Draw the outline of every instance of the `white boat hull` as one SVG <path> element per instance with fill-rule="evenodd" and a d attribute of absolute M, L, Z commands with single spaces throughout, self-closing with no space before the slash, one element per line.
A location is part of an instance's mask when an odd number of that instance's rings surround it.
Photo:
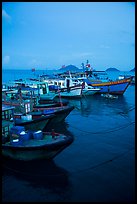
<path fill-rule="evenodd" d="M 56 96 L 56 94 L 54 93 L 47 93 L 49 94 L 44 94 L 40 95 L 40 100 L 53 100 Z"/>
<path fill-rule="evenodd" d="M 83 89 L 82 92 L 82 94 L 88 96 L 93 95 L 99 91 L 101 90 L 99 89 Z"/>
<path fill-rule="evenodd" d="M 65 88 L 61 89 L 60 92 L 60 96 L 63 97 L 81 97 L 82 95 L 82 90 L 81 86 L 77 87 L 70 87 L 69 91 L 67 88 Z"/>

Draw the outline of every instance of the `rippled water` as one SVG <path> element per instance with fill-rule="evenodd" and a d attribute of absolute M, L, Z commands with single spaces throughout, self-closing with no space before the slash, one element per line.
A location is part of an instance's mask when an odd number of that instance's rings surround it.
<path fill-rule="evenodd" d="M 90 97 L 84 97 L 80 99 L 68 101 L 76 107 L 69 115 L 62 124 L 58 125 L 55 130 L 66 134 L 70 134 L 74 136 L 74 142 L 68 147 L 55 157 L 53 161 L 49 162 L 44 161 L 23 163 L 24 162 L 15 162 L 8 160 L 3 160 L 2 191 L 2 201 L 17 202 L 23 201 L 26 202 L 34 201 L 39 202 L 101 202 L 110 202 L 114 201 L 119 202 L 126 201 L 130 202 L 135 201 L 135 120 L 135 85 L 130 85 L 123 96 L 119 96 L 118 99 L 108 99 L 98 95 L 94 95 Z"/>

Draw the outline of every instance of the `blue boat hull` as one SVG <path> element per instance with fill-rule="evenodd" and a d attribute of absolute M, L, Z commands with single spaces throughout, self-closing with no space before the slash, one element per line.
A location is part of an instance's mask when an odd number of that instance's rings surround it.
<path fill-rule="evenodd" d="M 101 90 L 96 93 L 96 94 L 100 93 L 99 94 L 111 93 L 110 94 L 120 95 L 124 94 L 124 93 L 128 87 L 131 82 L 131 78 L 127 79 L 117 81 L 109 82 L 95 83 L 95 84 L 90 82 L 89 85 L 90 85 L 94 87 L 101 88 Z"/>
<path fill-rule="evenodd" d="M 66 136 L 62 134 L 58 134 L 60 135 L 56 136 L 56 139 L 53 139 L 51 133 L 47 134 L 45 131 L 43 139 L 30 139 L 22 142 L 17 145 L 14 145 L 9 142 L 2 144 L 2 155 L 6 158 L 10 158 L 14 160 L 27 161 L 39 160 L 44 159 L 48 160 L 52 159 L 61 152 L 72 143 L 74 139 L 72 136 L 68 135 Z"/>
<path fill-rule="evenodd" d="M 103 93 L 118 94 L 123 94 L 127 88 L 128 87 L 128 83 L 126 83 L 122 84 L 110 85 L 108 89 L 108 86 L 100 86 L 101 90 L 98 92 L 102 94 Z"/>

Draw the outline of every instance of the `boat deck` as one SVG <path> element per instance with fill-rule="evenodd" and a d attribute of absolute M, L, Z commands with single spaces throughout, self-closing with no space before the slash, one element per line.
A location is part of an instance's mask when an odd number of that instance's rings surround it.
<path fill-rule="evenodd" d="M 21 141 L 23 142 L 19 144 L 18 147 L 38 147 L 43 146 L 47 144 L 52 144 L 57 143 L 61 141 L 64 141 L 66 137 L 64 135 L 60 135 L 54 138 L 53 139 L 51 135 L 44 135 L 44 138 L 42 139 L 30 139 L 25 141 Z M 11 144 L 12 143 L 8 142 L 4 144 L 7 146 L 13 146 L 15 145 L 11 145 Z"/>

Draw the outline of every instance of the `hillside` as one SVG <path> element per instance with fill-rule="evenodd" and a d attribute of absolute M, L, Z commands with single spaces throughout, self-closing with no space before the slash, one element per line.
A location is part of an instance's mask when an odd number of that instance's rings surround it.
<path fill-rule="evenodd" d="M 107 69 L 105 70 L 107 71 L 120 71 L 116 68 L 109 68 Z"/>
<path fill-rule="evenodd" d="M 134 68 L 129 71 L 131 72 L 135 72 L 135 68 Z"/>
<path fill-rule="evenodd" d="M 80 69 L 73 65 L 69 65 L 64 67 L 63 67 L 58 70 L 65 72 L 68 71 L 80 71 Z"/>

